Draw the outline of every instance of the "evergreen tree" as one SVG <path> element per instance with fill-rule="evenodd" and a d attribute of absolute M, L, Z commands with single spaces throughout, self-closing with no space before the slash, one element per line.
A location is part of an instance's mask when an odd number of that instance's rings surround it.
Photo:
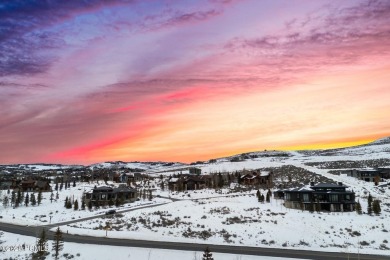
<path fill-rule="evenodd" d="M 59 227 L 58 227 L 55 233 L 54 234 L 53 242 L 52 246 L 54 251 L 54 255 L 55 259 L 59 259 L 59 255 L 61 250 L 62 252 L 64 245 L 63 239 L 62 232 Z"/>
<path fill-rule="evenodd" d="M 51 204 L 54 199 L 54 195 L 52 191 L 50 197 Z"/>
<path fill-rule="evenodd" d="M 25 198 L 25 194 L 22 190 L 21 195 L 21 199 L 20 197 L 21 201 L 20 199 L 20 204 L 23 204 Z"/>
<path fill-rule="evenodd" d="M 63 182 L 61 180 L 60 189 L 59 187 L 60 191 L 62 191 L 63 187 Z"/>
<path fill-rule="evenodd" d="M 57 192 L 58 190 L 58 182 L 56 180 L 55 189 Z"/>
<path fill-rule="evenodd" d="M 267 192 L 266 197 L 266 202 L 269 203 L 270 201 L 270 194 L 271 193 Z"/>
<path fill-rule="evenodd" d="M 16 201 L 16 195 L 15 191 L 12 191 L 11 196 L 11 206 L 14 206 Z"/>
<path fill-rule="evenodd" d="M 74 210 L 78 210 L 79 206 L 78 205 L 78 201 L 77 198 L 74 202 Z"/>
<path fill-rule="evenodd" d="M 260 199 L 261 202 L 264 202 L 265 199 L 263 194 L 261 194 Z"/>
<path fill-rule="evenodd" d="M 374 200 L 373 203 L 373 208 L 372 206 L 374 214 L 379 215 L 380 215 L 381 211 L 380 202 L 379 200 Z"/>
<path fill-rule="evenodd" d="M 22 203 L 23 196 L 22 198 L 20 189 L 18 189 L 16 200 L 15 202 L 16 206 L 17 208 L 21 202 Z"/>
<path fill-rule="evenodd" d="M 34 206 L 37 204 L 36 197 L 35 199 L 35 194 L 33 193 L 31 193 L 30 197 L 31 205 Z"/>
<path fill-rule="evenodd" d="M 240 184 L 242 183 L 241 175 L 239 172 L 237 175 L 237 183 Z"/>
<path fill-rule="evenodd" d="M 85 203 L 85 199 L 82 199 L 81 210 L 85 210 L 86 206 Z"/>
<path fill-rule="evenodd" d="M 40 205 L 42 201 L 42 192 L 43 191 L 39 190 L 37 198 L 37 202 L 39 206 Z"/>
<path fill-rule="evenodd" d="M 68 199 L 66 206 L 67 209 L 71 209 L 72 207 L 72 203 L 70 199 Z"/>
<path fill-rule="evenodd" d="M 115 206 L 118 207 L 120 206 L 120 202 L 119 198 L 116 198 L 115 202 Z"/>
<path fill-rule="evenodd" d="M 153 197 L 152 196 L 152 190 L 149 190 L 149 201 L 151 201 Z"/>
<path fill-rule="evenodd" d="M 212 258 L 212 253 L 210 252 L 209 247 L 206 247 L 206 248 L 203 254 L 202 260 L 214 260 L 213 256 Z"/>
<path fill-rule="evenodd" d="M 267 193 L 269 193 L 271 199 L 272 196 L 272 193 L 270 189 L 268 189 Z"/>
<path fill-rule="evenodd" d="M 221 173 L 219 173 L 218 176 L 218 187 L 221 188 L 223 187 L 224 183 L 223 177 Z"/>
<path fill-rule="evenodd" d="M 59 198 L 59 194 L 57 190 L 56 196 L 56 200 L 60 199 Z"/>
<path fill-rule="evenodd" d="M 29 202 L 29 195 L 27 192 L 25 196 L 25 201 L 24 201 L 26 208 L 28 206 Z"/>
<path fill-rule="evenodd" d="M 259 201 L 260 199 L 260 195 L 261 195 L 259 190 L 257 190 L 256 195 L 258 199 Z"/>
<path fill-rule="evenodd" d="M 114 202 L 111 198 L 108 202 L 108 204 L 110 207 L 114 206 L 115 203 Z"/>
<path fill-rule="evenodd" d="M 73 183 L 73 187 L 76 187 L 76 181 L 74 179 Z"/>
<path fill-rule="evenodd" d="M 369 194 L 368 199 L 367 214 L 370 215 L 372 214 L 372 203 L 373 199 L 370 193 Z"/>
<path fill-rule="evenodd" d="M 92 205 L 93 207 L 92 202 L 93 201 L 89 200 L 88 204 L 88 208 L 90 212 L 92 209 Z"/>
<path fill-rule="evenodd" d="M 6 208 L 8 207 L 9 203 L 9 198 L 6 194 L 3 199 L 3 207 Z"/>
<path fill-rule="evenodd" d="M 45 229 L 42 229 L 41 233 L 38 239 L 37 240 L 37 255 L 39 256 L 43 256 L 45 253 L 47 249 L 47 238 Z"/>
<path fill-rule="evenodd" d="M 356 213 L 360 215 L 362 214 L 362 208 L 360 203 L 359 200 L 358 200 L 355 206 Z"/>
<path fill-rule="evenodd" d="M 68 200 L 69 200 L 67 196 L 65 200 L 64 207 L 66 208 L 68 204 Z"/>

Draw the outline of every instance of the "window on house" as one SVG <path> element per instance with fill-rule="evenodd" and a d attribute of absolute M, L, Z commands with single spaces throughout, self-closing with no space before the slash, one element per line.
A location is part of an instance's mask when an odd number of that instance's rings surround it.
<path fill-rule="evenodd" d="M 303 200 L 304 202 L 308 202 L 309 200 L 309 194 L 303 194 Z"/>
<path fill-rule="evenodd" d="M 331 194 L 329 198 L 330 200 L 330 202 L 337 202 L 338 200 L 338 195 L 336 194 Z"/>

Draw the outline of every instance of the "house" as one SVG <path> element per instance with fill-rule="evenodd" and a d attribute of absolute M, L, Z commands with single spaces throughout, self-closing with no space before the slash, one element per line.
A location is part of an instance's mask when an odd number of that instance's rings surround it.
<path fill-rule="evenodd" d="M 168 188 L 173 191 L 179 191 L 194 190 L 203 189 L 207 187 L 206 184 L 206 180 L 204 179 L 208 179 L 208 183 L 211 180 L 206 177 L 207 178 L 202 178 L 202 176 L 194 175 L 182 175 L 178 177 L 173 177 L 169 179 L 168 184 Z"/>
<path fill-rule="evenodd" d="M 380 177 L 383 179 L 390 179 L 390 167 L 377 167 L 377 169 L 379 172 Z"/>
<path fill-rule="evenodd" d="M 95 187 L 90 191 L 85 194 L 85 199 L 86 203 L 92 202 L 94 206 L 95 205 L 107 205 L 111 201 L 113 204 L 117 199 L 123 202 L 133 202 L 137 200 L 138 196 L 137 190 L 133 188 L 122 185 L 117 188 L 114 188 L 110 186 L 105 186 Z"/>
<path fill-rule="evenodd" d="M 18 188 L 23 192 L 30 191 L 34 191 L 35 183 L 37 181 L 30 179 L 26 179 L 28 180 L 22 180 L 19 184 Z"/>
<path fill-rule="evenodd" d="M 183 180 L 181 178 L 173 177 L 168 180 L 168 186 L 169 190 L 174 191 L 179 191 L 183 190 Z"/>
<path fill-rule="evenodd" d="M 206 187 L 210 188 L 214 186 L 215 180 L 214 182 L 214 177 L 210 175 L 202 175 L 201 174 L 200 179 L 204 181 L 204 183 L 205 187 Z"/>
<path fill-rule="evenodd" d="M 127 184 L 130 185 L 130 183 L 137 182 L 141 181 L 149 177 L 147 176 L 149 175 L 139 172 L 131 172 L 129 173 L 125 173 L 125 177 L 124 175 L 122 175 L 124 179 L 125 179 Z"/>
<path fill-rule="evenodd" d="M 348 170 L 344 170 L 340 171 L 340 174 L 347 174 L 347 176 L 349 176 L 354 177 L 367 182 L 378 182 L 382 180 L 382 181 L 386 179 L 390 179 L 390 167 L 375 167 L 377 168 L 358 169 Z"/>
<path fill-rule="evenodd" d="M 193 176 L 193 175 L 187 177 L 184 182 L 184 190 L 194 190 L 203 189 L 206 187 L 205 182 L 203 179 L 198 176 Z"/>
<path fill-rule="evenodd" d="M 284 194 L 285 190 L 283 189 L 278 189 L 280 190 L 275 190 L 273 193 L 274 198 L 277 199 L 284 199 Z"/>
<path fill-rule="evenodd" d="M 310 187 L 306 187 L 284 190 L 285 207 L 290 208 L 306 210 L 326 211 L 335 212 L 353 211 L 355 206 L 355 193 L 352 191 L 348 191 L 345 189 L 349 188 L 341 183 L 336 184 L 328 183 L 322 183 L 315 185 L 311 183 Z"/>
<path fill-rule="evenodd" d="M 363 180 L 367 182 L 375 182 L 376 179 L 380 178 L 380 172 L 376 169 L 353 169 L 355 170 L 351 170 L 350 176 Z"/>
<path fill-rule="evenodd" d="M 27 192 L 32 191 L 32 192 L 36 191 L 40 191 L 45 192 L 51 191 L 50 181 L 46 179 L 42 179 L 36 180 L 29 178 L 30 179 L 22 180 L 13 180 L 13 181 L 10 187 L 13 189 L 19 189 L 23 192 Z"/>
<path fill-rule="evenodd" d="M 122 176 L 118 173 L 115 173 L 113 176 L 113 180 L 112 178 L 113 182 L 118 183 L 120 182 L 120 176 Z"/>
<path fill-rule="evenodd" d="M 273 174 L 272 172 L 256 170 L 254 171 L 248 172 L 244 172 L 240 177 L 240 183 L 246 185 L 259 185 L 263 186 L 267 188 L 271 188 L 273 185 Z"/>
<path fill-rule="evenodd" d="M 45 192 L 51 191 L 51 187 L 49 183 L 49 181 L 41 180 L 39 180 L 35 182 L 35 187 L 34 185 L 35 190 Z"/>
<path fill-rule="evenodd" d="M 201 168 L 194 167 L 190 167 L 189 169 L 189 173 L 193 175 L 201 175 Z"/>

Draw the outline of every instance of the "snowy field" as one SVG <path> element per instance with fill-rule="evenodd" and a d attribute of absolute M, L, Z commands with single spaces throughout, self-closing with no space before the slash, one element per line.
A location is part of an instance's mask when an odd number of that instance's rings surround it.
<path fill-rule="evenodd" d="M 63 189 L 58 191 L 59 196 L 58 199 L 50 200 L 51 192 L 46 192 L 42 193 L 42 204 L 34 206 L 30 205 L 26 207 L 24 204 L 16 208 L 9 206 L 5 208 L 2 203 L 0 207 L 0 221 L 4 223 L 8 223 L 20 225 L 42 225 L 55 224 L 67 221 L 75 220 L 98 215 L 104 214 L 110 207 L 102 207 L 99 209 L 93 209 L 92 211 L 86 210 L 80 210 L 66 209 L 64 205 L 66 197 L 67 197 L 73 200 L 78 200 L 79 208 L 81 207 L 81 198 L 84 191 L 89 191 L 97 184 L 77 183 L 76 187 L 71 187 L 67 189 Z M 137 208 L 141 208 L 145 206 L 170 202 L 170 200 L 159 198 L 155 198 L 151 201 L 147 200 L 142 200 L 125 204 L 118 208 L 112 207 L 119 212 L 130 209 Z M 0 197 L 3 197 L 8 191 L 1 191 Z M 53 191 L 54 198 L 56 198 L 56 191 Z M 109 184 L 115 185 L 114 184 L 109 182 Z"/>
<path fill-rule="evenodd" d="M 180 201 L 152 208 L 125 213 L 119 217 L 112 217 L 104 219 L 95 219 L 77 223 L 62 227 L 70 233 L 81 234 L 91 236 L 106 236 L 104 228 L 108 222 L 111 227 L 107 237 L 166 241 L 168 236 L 170 241 L 177 242 L 221 244 L 253 246 L 324 251 L 335 251 L 342 252 L 390 255 L 390 251 L 385 247 L 390 247 L 388 243 L 390 229 L 389 220 L 390 214 L 386 212 L 379 216 L 358 215 L 354 212 L 346 213 L 311 213 L 306 211 L 287 209 L 281 205 L 281 200 L 271 200 L 271 203 L 259 203 L 254 193 L 218 198 Z"/>

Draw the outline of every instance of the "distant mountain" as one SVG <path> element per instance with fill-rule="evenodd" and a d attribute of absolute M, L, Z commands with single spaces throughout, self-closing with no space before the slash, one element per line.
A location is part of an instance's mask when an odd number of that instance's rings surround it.
<path fill-rule="evenodd" d="M 298 155 L 309 156 L 341 156 L 345 155 L 349 156 L 353 155 L 364 156 L 377 154 L 378 156 L 389 155 L 390 157 L 390 137 L 385 137 L 366 144 L 355 146 L 341 148 L 331 149 L 305 150 L 291 151 L 285 151 L 269 150 L 249 152 L 218 158 L 208 160 L 204 162 L 200 161 L 192 163 L 190 165 L 197 165 L 206 164 L 209 162 L 237 162 L 259 158 L 271 157 L 278 158 L 285 158 Z M 177 162 L 143 162 L 135 161 L 131 162 L 117 161 L 110 161 L 106 162 L 98 163 L 86 166 L 78 165 L 73 165 L 51 164 L 45 163 L 23 164 L 0 165 L 0 170 L 11 169 L 16 169 L 32 171 L 49 170 L 60 170 L 68 168 L 81 168 L 86 167 L 90 169 L 97 168 L 121 168 L 136 169 L 150 171 L 160 171 L 180 167 L 188 167 L 188 164 Z"/>
<path fill-rule="evenodd" d="M 387 137 L 379 139 L 367 144 L 367 145 L 371 145 L 386 144 L 390 144 L 390 137 Z"/>

